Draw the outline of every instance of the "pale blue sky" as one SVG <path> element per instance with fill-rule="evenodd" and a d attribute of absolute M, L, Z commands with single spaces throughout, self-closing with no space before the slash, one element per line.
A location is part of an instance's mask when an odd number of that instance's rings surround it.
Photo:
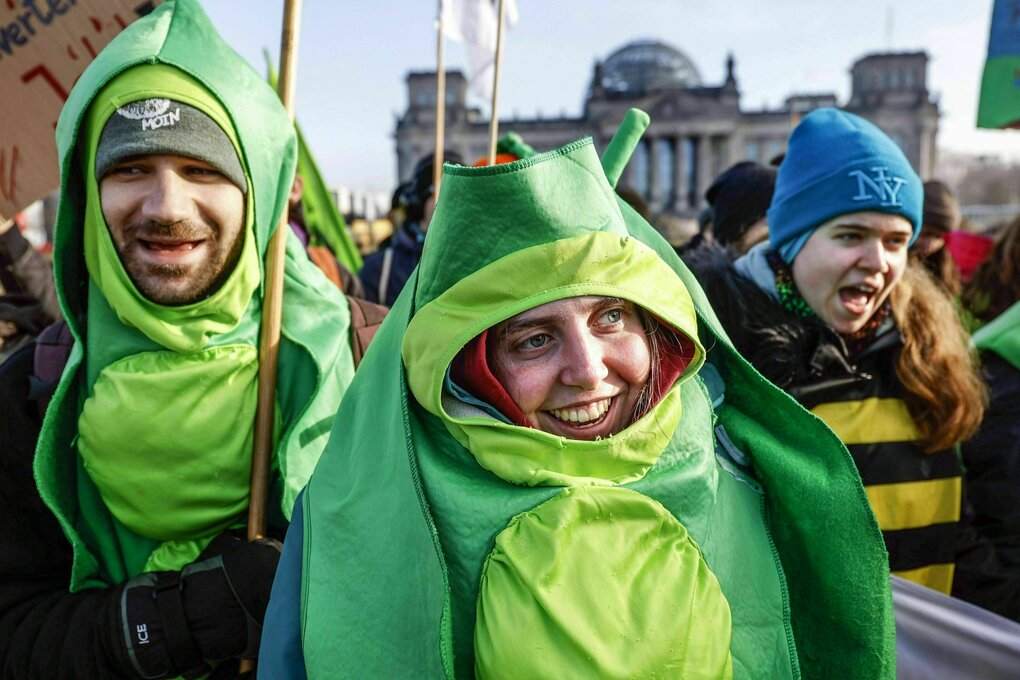
<path fill-rule="evenodd" d="M 707 85 L 722 81 L 727 51 L 734 52 L 743 108 L 775 107 L 790 93 L 834 91 L 844 103 L 849 90 L 849 68 L 855 59 L 871 51 L 925 49 L 930 55 L 928 87 L 940 97 L 942 112 L 939 147 L 957 151 L 1004 154 L 1020 160 L 1020 132 L 978 131 L 974 125 L 980 77 L 985 57 L 992 0 L 933 0 L 909 3 L 874 0 L 840 3 L 811 0 L 517 0 L 521 20 L 506 38 L 500 104 L 502 115 L 579 114 L 594 60 L 605 56 L 626 42 L 639 38 L 660 39 L 684 51 L 696 65 Z M 297 98 L 298 119 L 329 183 L 359 190 L 389 191 L 396 183 L 393 132 L 396 114 L 406 108 L 405 73 L 435 68 L 434 0 L 304 0 Z M 206 11 L 228 42 L 261 72 L 265 72 L 262 48 L 266 46 L 277 60 L 283 0 L 205 0 Z M 447 41 L 447 66 L 464 64 L 463 46 Z M 892 6 L 891 39 L 887 17 Z"/>

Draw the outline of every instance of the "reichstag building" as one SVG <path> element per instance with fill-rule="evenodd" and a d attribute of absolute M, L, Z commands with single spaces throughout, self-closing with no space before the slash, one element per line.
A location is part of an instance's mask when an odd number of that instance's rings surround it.
<path fill-rule="evenodd" d="M 695 63 L 680 50 L 659 41 L 634 41 L 616 50 L 603 61 L 595 62 L 582 114 L 576 117 L 502 119 L 500 131 L 516 131 L 537 150 L 551 149 L 590 134 L 600 149 L 605 147 L 629 108 L 636 107 L 649 112 L 652 122 L 620 183 L 638 191 L 655 211 L 690 217 L 704 205 L 704 192 L 715 176 L 732 164 L 746 158 L 765 163 L 784 152 L 787 136 L 801 115 L 820 106 L 840 106 L 835 94 L 791 94 L 780 108 L 761 110 L 742 109 L 733 56 L 727 59 L 725 80 L 720 84 L 704 84 Z M 858 59 L 851 67 L 851 97 L 840 107 L 875 122 L 900 145 L 924 179 L 933 173 L 939 110 L 927 87 L 927 54 L 923 52 L 873 53 Z M 397 123 L 395 134 L 399 177 L 408 178 L 417 159 L 433 151 L 435 114 L 436 72 L 410 72 L 407 77 L 408 107 Z M 448 71 L 445 144 L 466 159 L 482 158 L 488 148 L 488 122 L 479 109 L 467 106 L 467 83 L 461 71 Z"/>

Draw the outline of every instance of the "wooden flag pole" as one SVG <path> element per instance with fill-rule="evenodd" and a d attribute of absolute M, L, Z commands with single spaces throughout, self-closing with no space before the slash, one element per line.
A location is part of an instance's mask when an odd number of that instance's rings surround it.
<path fill-rule="evenodd" d="M 437 85 L 435 114 L 436 118 L 435 129 L 435 144 L 433 168 L 433 191 L 435 200 L 438 201 L 441 183 L 444 158 L 445 112 L 446 85 L 445 80 L 444 51 L 444 31 L 443 0 L 439 0 L 438 5 L 437 38 Z"/>
<path fill-rule="evenodd" d="M 288 212 L 285 206 L 278 225 L 270 241 L 266 257 L 265 296 L 263 302 L 259 349 L 258 398 L 255 424 L 248 525 L 248 540 L 253 541 L 264 537 L 268 490 L 269 467 L 272 454 L 275 413 L 275 396 L 277 380 L 277 362 L 281 329 L 286 233 L 289 228 Z M 281 60 L 279 78 L 279 93 L 284 107 L 293 122 L 301 4 L 301 0 L 285 0 L 281 46 Z"/>
<path fill-rule="evenodd" d="M 489 135 L 489 144 L 488 165 L 495 165 L 496 150 L 499 124 L 497 110 L 500 68 L 502 57 L 502 48 L 504 32 L 504 21 L 505 13 L 504 0 L 499 0 L 498 7 L 497 40 L 495 54 L 491 108 L 491 115 Z"/>

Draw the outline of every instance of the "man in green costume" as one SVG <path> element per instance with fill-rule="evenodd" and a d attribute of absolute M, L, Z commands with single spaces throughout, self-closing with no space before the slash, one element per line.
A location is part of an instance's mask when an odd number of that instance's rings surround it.
<path fill-rule="evenodd" d="M 830 430 L 761 377 L 735 352 L 695 281 L 663 239 L 612 191 L 648 117 L 633 111 L 600 165 L 590 139 L 506 165 L 480 168 L 445 166 L 443 188 L 419 268 L 393 307 L 342 406 L 322 460 L 295 509 L 266 619 L 259 673 L 280 679 L 392 677 L 441 678 L 499 677 L 892 678 L 895 672 L 892 613 L 885 550 L 852 461 Z"/>
<path fill-rule="evenodd" d="M 242 539 L 248 506 L 265 249 L 286 206 L 298 149 L 293 128 L 274 91 L 224 43 L 194 0 L 170 0 L 120 34 L 90 65 L 72 91 L 56 128 L 63 184 L 55 240 L 55 273 L 60 302 L 74 344 L 41 426 L 33 455 L 28 435 L 10 443 L 1 460 L 4 520 L 0 541 L 0 663 L 5 677 L 192 677 L 237 673 L 237 658 L 253 658 L 279 553 L 270 543 L 249 544 Z M 331 423 L 354 370 L 348 338 L 349 310 L 344 298 L 308 260 L 295 236 L 288 231 L 268 534 L 282 538 L 299 491 L 304 487 L 326 442 Z"/>

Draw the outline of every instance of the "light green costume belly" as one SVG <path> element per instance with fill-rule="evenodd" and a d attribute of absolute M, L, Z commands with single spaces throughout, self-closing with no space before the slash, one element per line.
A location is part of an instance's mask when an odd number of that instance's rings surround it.
<path fill-rule="evenodd" d="M 241 520 L 247 508 L 251 464 L 250 459 L 257 384 L 257 350 L 249 345 L 226 345 L 187 354 L 165 351 L 141 352 L 112 363 L 102 371 L 78 420 L 78 446 L 84 467 L 112 515 L 129 530 L 145 538 L 163 542 L 146 560 L 143 571 L 176 569 L 195 559 L 215 535 Z"/>
<path fill-rule="evenodd" d="M 784 580 L 765 525 L 760 487 L 730 463 L 721 464 L 713 448 L 711 405 L 699 380 L 682 384 L 683 418 L 670 444 L 643 479 L 623 485 L 521 487 L 480 469 L 470 453 L 461 447 L 416 446 L 422 477 L 449 570 L 455 667 L 458 677 L 498 678 L 587 677 L 614 678 L 681 677 L 687 678 L 798 677 Z M 418 409 L 421 436 L 440 442 L 443 425 Z"/>

